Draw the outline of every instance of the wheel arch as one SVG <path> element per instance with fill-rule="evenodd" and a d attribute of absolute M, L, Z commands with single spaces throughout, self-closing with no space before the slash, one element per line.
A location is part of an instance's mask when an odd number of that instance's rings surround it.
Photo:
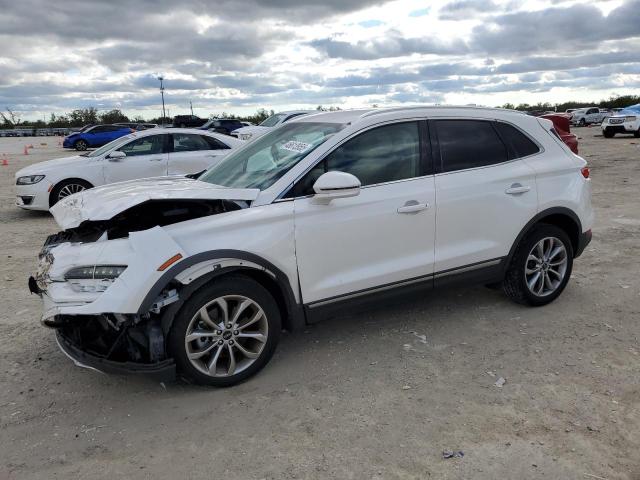
<path fill-rule="evenodd" d="M 534 226 L 542 223 L 554 225 L 566 232 L 570 238 L 575 258 L 580 246 L 580 237 L 582 233 L 582 225 L 580 220 L 576 213 L 565 207 L 554 207 L 540 212 L 530 220 L 520 232 L 516 238 L 509 252 L 508 258 L 504 265 L 506 270 L 520 242 L 531 230 Z"/>
<path fill-rule="evenodd" d="M 49 194 L 49 205 L 51 206 L 54 204 L 53 199 L 53 195 L 56 190 L 61 184 L 74 181 L 79 181 L 88 184 L 90 189 L 91 188 L 95 187 L 94 183 L 84 178 L 78 177 L 68 177 L 70 178 L 65 178 L 57 181 L 50 189 Z"/>
<path fill-rule="evenodd" d="M 216 250 L 196 254 L 179 262 L 163 274 L 148 292 L 138 310 L 138 314 L 145 314 L 150 310 L 161 292 L 173 283 L 180 284 L 179 300 L 166 307 L 161 313 L 163 331 L 168 332 L 176 313 L 188 299 L 192 295 L 203 286 L 213 281 L 229 274 L 244 275 L 258 282 L 270 292 L 281 310 L 283 327 L 291 331 L 298 330 L 306 324 L 303 308 L 297 301 L 287 275 L 270 262 L 257 255 L 247 252 L 232 250 Z M 193 276 L 187 275 L 186 284 L 177 279 L 182 275 L 189 273 L 193 271 Z"/>

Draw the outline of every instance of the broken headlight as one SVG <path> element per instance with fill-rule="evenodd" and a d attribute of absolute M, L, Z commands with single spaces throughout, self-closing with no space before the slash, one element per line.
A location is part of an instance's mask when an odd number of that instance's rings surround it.
<path fill-rule="evenodd" d="M 65 277 L 74 291 L 82 293 L 100 293 L 106 291 L 108 287 L 112 284 L 114 280 L 122 274 L 127 267 L 122 265 L 97 265 L 95 266 L 89 266 L 75 267 L 66 272 Z"/>
<path fill-rule="evenodd" d="M 73 268 L 65 273 L 65 279 L 68 280 L 94 279 L 105 280 L 113 280 L 122 274 L 126 268 L 126 266 L 118 265 L 97 265 L 95 266 L 86 266 Z"/>
<path fill-rule="evenodd" d="M 26 176 L 22 176 L 17 179 L 16 184 L 17 185 L 30 185 L 35 184 L 39 182 L 46 177 L 44 176 L 46 175 L 28 175 Z"/>

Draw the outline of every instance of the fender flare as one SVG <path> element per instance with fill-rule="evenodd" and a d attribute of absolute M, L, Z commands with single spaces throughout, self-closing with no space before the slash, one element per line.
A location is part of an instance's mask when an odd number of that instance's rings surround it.
<path fill-rule="evenodd" d="M 523 227 L 512 245 L 512 246 L 504 263 L 504 272 L 509 267 L 512 258 L 523 237 L 528 233 L 533 226 L 545 218 L 551 215 L 563 215 L 569 217 L 576 225 L 578 229 L 578 236 L 582 235 L 582 225 L 580 220 L 576 213 L 567 207 L 553 207 L 542 211 L 537 214 Z"/>
<path fill-rule="evenodd" d="M 173 318 L 178 309 L 194 291 L 215 277 L 234 271 L 245 269 L 258 270 L 255 266 L 247 265 L 242 265 L 242 261 L 262 267 L 259 271 L 264 271 L 272 277 L 282 293 L 289 318 L 288 322 L 284 319 L 290 326 L 292 330 L 296 330 L 306 324 L 306 320 L 302 306 L 297 301 L 287 275 L 281 270 L 266 259 L 252 253 L 236 250 L 222 249 L 203 252 L 193 255 L 182 260 L 166 271 L 147 293 L 138 310 L 138 315 L 142 315 L 148 312 L 160 294 L 180 273 L 197 264 L 213 260 L 237 259 L 240 264 L 229 267 L 215 269 L 196 278 L 185 286 L 185 297 L 167 307 L 167 311 L 173 314 L 167 319 L 166 311 L 162 318 L 163 328 L 169 328 Z"/>

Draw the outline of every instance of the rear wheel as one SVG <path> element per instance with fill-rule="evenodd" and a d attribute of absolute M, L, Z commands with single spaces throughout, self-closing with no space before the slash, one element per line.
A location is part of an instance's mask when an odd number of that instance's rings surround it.
<path fill-rule="evenodd" d="M 603 136 L 606 138 L 612 138 L 615 136 L 615 132 L 609 129 L 605 129 L 604 131 L 603 129 Z"/>
<path fill-rule="evenodd" d="M 88 148 L 88 144 L 85 140 L 79 139 L 81 140 L 77 140 L 74 144 L 74 148 L 78 151 L 84 151 Z"/>
<path fill-rule="evenodd" d="M 531 232 L 522 239 L 512 259 L 503 282 L 503 290 L 511 299 L 518 303 L 534 306 L 546 305 L 556 299 L 563 291 L 570 277 L 573 263 L 573 250 L 569 237 L 565 231 L 553 225 L 539 224 L 533 228 Z"/>
<path fill-rule="evenodd" d="M 50 208 L 62 199 L 68 196 L 93 187 L 91 184 L 81 179 L 69 179 L 61 182 L 56 185 L 51 192 L 50 197 Z"/>
<path fill-rule="evenodd" d="M 204 287 L 190 297 L 177 315 L 170 330 L 168 343 L 169 351 L 182 375 L 199 384 L 222 387 L 240 383 L 256 373 L 266 365 L 275 351 L 281 328 L 280 312 L 274 299 L 264 287 L 254 280 L 242 276 L 234 275 L 221 278 Z"/>

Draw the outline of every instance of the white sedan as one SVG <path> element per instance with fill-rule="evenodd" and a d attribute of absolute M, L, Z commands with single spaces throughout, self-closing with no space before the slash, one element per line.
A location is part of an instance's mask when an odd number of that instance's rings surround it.
<path fill-rule="evenodd" d="M 135 179 L 170 175 L 185 175 L 197 173 L 215 164 L 229 152 L 244 143 L 229 136 L 193 129 L 161 129 L 157 128 L 138 132 L 122 137 L 94 151 L 81 155 L 51 160 L 35 164 L 22 169 L 15 174 L 16 184 L 16 205 L 24 209 L 47 210 L 64 197 L 95 186 Z"/>

